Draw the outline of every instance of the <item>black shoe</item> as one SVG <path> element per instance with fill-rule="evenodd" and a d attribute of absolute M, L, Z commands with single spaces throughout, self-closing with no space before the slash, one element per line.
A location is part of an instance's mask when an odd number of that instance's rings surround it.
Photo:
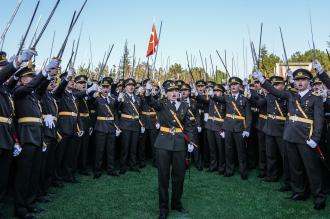
<path fill-rule="evenodd" d="M 121 169 L 119 173 L 120 174 L 125 174 L 127 170 L 125 169 Z"/>
<path fill-rule="evenodd" d="M 231 177 L 235 174 L 232 173 L 224 173 L 224 177 Z"/>
<path fill-rule="evenodd" d="M 203 171 L 203 167 L 201 166 L 195 168 L 199 171 Z"/>
<path fill-rule="evenodd" d="M 29 213 L 25 213 L 27 214 L 15 214 L 16 217 L 20 219 L 35 219 L 36 218 L 33 214 Z"/>
<path fill-rule="evenodd" d="M 258 174 L 257 177 L 260 178 L 265 178 L 266 176 L 266 174 Z"/>
<path fill-rule="evenodd" d="M 90 176 L 91 174 L 87 171 L 79 171 L 80 176 L 81 175 Z"/>
<path fill-rule="evenodd" d="M 147 164 L 143 163 L 139 165 L 139 168 L 142 169 L 146 167 L 146 165 Z"/>
<path fill-rule="evenodd" d="M 71 181 L 70 183 L 77 184 L 81 182 L 79 181 L 74 177 Z"/>
<path fill-rule="evenodd" d="M 305 201 L 308 197 L 310 195 L 304 194 L 294 194 L 290 196 L 285 199 L 290 199 L 294 201 Z"/>
<path fill-rule="evenodd" d="M 113 171 L 106 173 L 110 176 L 113 176 L 118 177 L 119 175 L 117 172 Z"/>
<path fill-rule="evenodd" d="M 268 182 L 277 182 L 278 181 L 278 177 L 266 177 L 261 181 Z"/>
<path fill-rule="evenodd" d="M 63 188 L 64 186 L 64 184 L 63 183 L 58 181 L 54 181 L 52 184 L 53 187 L 59 188 Z"/>
<path fill-rule="evenodd" d="M 129 170 L 133 172 L 140 172 L 140 170 L 138 168 L 134 167 L 130 167 L 130 169 Z"/>
<path fill-rule="evenodd" d="M 322 203 L 318 203 L 314 204 L 314 209 L 316 210 L 320 210 L 324 209 L 326 205 L 325 202 L 320 202 Z"/>
<path fill-rule="evenodd" d="M 38 207 L 30 207 L 32 208 L 28 208 L 29 213 L 37 213 L 37 214 L 45 211 L 45 209 Z"/>
<path fill-rule="evenodd" d="M 168 213 L 160 212 L 159 219 L 167 219 Z"/>
<path fill-rule="evenodd" d="M 224 171 L 218 171 L 219 176 L 220 175 L 224 175 Z"/>
<path fill-rule="evenodd" d="M 248 180 L 248 176 L 246 174 L 242 174 L 241 177 L 242 180 Z"/>
<path fill-rule="evenodd" d="M 207 172 L 215 172 L 217 170 L 214 168 L 210 169 L 208 169 Z"/>
<path fill-rule="evenodd" d="M 95 175 L 94 173 L 93 179 L 97 179 L 101 177 L 102 174 L 100 173 L 96 173 Z"/>
<path fill-rule="evenodd" d="M 284 192 L 291 191 L 291 186 L 285 185 L 281 187 L 277 190 L 280 192 Z"/>
<path fill-rule="evenodd" d="M 182 207 L 177 207 L 179 208 L 172 208 L 172 210 L 174 210 L 184 214 L 189 212 L 188 211 L 187 209 L 186 211 L 186 209 Z"/>
<path fill-rule="evenodd" d="M 47 203 L 51 202 L 51 200 L 43 196 L 39 197 L 38 197 L 36 201 L 40 203 Z"/>

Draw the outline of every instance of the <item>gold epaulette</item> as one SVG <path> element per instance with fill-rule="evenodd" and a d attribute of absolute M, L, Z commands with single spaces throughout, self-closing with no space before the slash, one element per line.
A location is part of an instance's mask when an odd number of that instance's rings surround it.
<path fill-rule="evenodd" d="M 312 92 L 312 94 L 316 96 L 320 96 L 320 94 L 316 92 Z"/>

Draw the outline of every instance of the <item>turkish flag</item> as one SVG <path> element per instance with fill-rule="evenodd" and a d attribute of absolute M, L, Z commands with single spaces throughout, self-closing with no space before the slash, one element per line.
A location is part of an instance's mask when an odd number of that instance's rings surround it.
<path fill-rule="evenodd" d="M 157 36 L 155 24 L 153 24 L 152 29 L 151 35 L 150 36 L 148 48 L 147 53 L 147 57 L 154 54 L 159 41 L 158 42 L 158 38 Z"/>

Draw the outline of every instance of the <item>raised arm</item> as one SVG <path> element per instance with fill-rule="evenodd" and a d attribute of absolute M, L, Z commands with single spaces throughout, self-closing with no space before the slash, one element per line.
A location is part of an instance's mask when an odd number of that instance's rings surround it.
<path fill-rule="evenodd" d="M 13 94 L 14 98 L 21 98 L 29 94 L 37 88 L 43 81 L 44 80 L 46 80 L 46 78 L 43 74 L 39 74 L 33 78 L 31 82 L 24 86 L 20 86 L 16 87 L 13 91 Z"/>

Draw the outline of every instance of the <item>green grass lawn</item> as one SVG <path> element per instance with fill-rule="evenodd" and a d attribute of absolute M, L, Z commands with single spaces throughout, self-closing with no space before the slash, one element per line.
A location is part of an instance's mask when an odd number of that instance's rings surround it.
<path fill-rule="evenodd" d="M 199 172 L 192 167 L 190 180 L 187 172 L 184 189 L 183 202 L 184 207 L 188 209 L 189 213 L 184 215 L 176 212 L 171 211 L 168 218 L 330 218 L 330 205 L 324 211 L 316 211 L 312 208 L 313 204 L 311 198 L 304 202 L 299 201 L 297 202 L 285 199 L 291 193 L 280 193 L 275 190 L 280 187 L 279 183 L 266 183 L 257 178 L 255 171 L 251 172 L 248 181 L 242 181 L 238 173 L 232 178 L 225 178 L 214 173 Z M 66 184 L 65 188 L 61 189 L 50 189 L 56 194 L 51 196 L 53 202 L 41 205 L 47 211 L 37 216 L 39 218 L 154 218 L 158 217 L 157 170 L 151 166 L 147 166 L 141 173 L 128 172 L 126 175 L 115 178 L 104 174 L 99 180 L 93 180 L 92 177 L 79 177 L 81 184 Z M 8 210 L 7 213 L 13 213 Z"/>

